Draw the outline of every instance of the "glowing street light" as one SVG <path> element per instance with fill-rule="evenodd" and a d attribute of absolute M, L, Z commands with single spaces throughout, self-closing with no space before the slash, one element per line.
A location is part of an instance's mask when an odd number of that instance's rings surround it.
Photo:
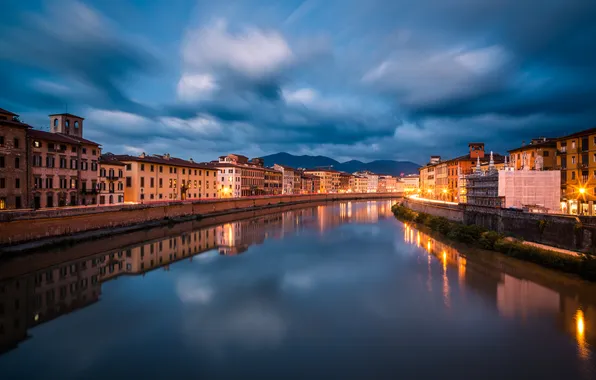
<path fill-rule="evenodd" d="M 579 193 L 581 194 L 585 194 L 586 190 L 584 187 L 580 187 L 579 189 Z"/>

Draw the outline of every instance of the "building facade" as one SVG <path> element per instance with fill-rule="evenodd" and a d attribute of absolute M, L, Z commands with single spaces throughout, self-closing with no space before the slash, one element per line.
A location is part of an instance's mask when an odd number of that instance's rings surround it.
<path fill-rule="evenodd" d="M 217 198 L 217 178 L 218 170 L 214 167 L 209 165 L 196 163 L 193 161 L 172 157 L 168 154 L 160 155 L 148 155 L 143 152 L 140 156 L 120 155 L 113 155 L 115 159 L 125 164 L 124 173 L 124 201 L 138 203 L 161 201 L 169 201 L 195 199 L 212 199 Z"/>
<path fill-rule="evenodd" d="M 328 169 L 309 169 L 304 171 L 305 173 L 319 177 L 320 182 L 319 193 L 334 193 L 338 191 L 340 182 L 340 172 L 334 170 Z"/>
<path fill-rule="evenodd" d="M 509 150 L 509 158 L 510 166 L 516 170 L 551 170 L 555 168 L 556 164 L 557 140 L 550 138 L 539 138 L 534 140 L 533 138 L 529 145 L 523 145 L 515 149 Z"/>
<path fill-rule="evenodd" d="M 274 164 L 273 168 L 281 172 L 282 173 L 283 181 L 282 187 L 283 189 L 282 194 L 294 194 L 295 188 L 295 175 L 296 169 L 285 165 Z"/>
<path fill-rule="evenodd" d="M 29 207 L 28 196 L 28 185 L 29 183 L 28 172 L 27 133 L 31 126 L 20 122 L 16 114 L 0 108 L 0 210 L 25 208 Z"/>
<path fill-rule="evenodd" d="M 594 205 L 596 204 L 596 128 L 592 128 L 562 137 L 557 140 L 557 149 L 556 168 L 561 171 L 561 206 L 564 212 L 573 214 L 596 215 L 596 209 Z"/>
<path fill-rule="evenodd" d="M 124 203 L 124 171 L 126 167 L 126 164 L 116 159 L 115 155 L 108 153 L 100 156 L 99 161 L 98 198 L 99 205 L 105 205 L 120 204 Z"/>
<path fill-rule="evenodd" d="M 32 207 L 38 208 L 86 205 L 96 205 L 98 201 L 98 190 L 99 158 L 101 154 L 100 144 L 83 138 L 84 118 L 66 113 L 50 115 L 50 132 L 30 129 L 28 133 L 29 158 L 31 165 L 31 175 L 30 190 Z"/>
<path fill-rule="evenodd" d="M 364 176 L 353 175 L 350 179 L 351 183 L 350 186 L 352 190 L 352 192 L 359 193 L 364 193 L 368 192 L 368 178 Z"/>
<path fill-rule="evenodd" d="M 264 174 L 265 178 L 264 183 L 264 189 L 265 195 L 281 195 L 283 191 L 283 173 L 279 171 L 272 168 L 264 168 Z M 300 184 L 300 180 L 298 183 Z"/>

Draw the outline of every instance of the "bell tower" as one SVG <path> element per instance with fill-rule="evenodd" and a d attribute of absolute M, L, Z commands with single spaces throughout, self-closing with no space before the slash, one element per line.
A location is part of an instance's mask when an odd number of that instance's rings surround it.
<path fill-rule="evenodd" d="M 72 114 L 66 113 L 56 114 L 49 115 L 50 119 L 50 132 L 55 133 L 60 133 L 77 137 L 82 138 L 83 136 L 83 124 L 84 118 Z"/>

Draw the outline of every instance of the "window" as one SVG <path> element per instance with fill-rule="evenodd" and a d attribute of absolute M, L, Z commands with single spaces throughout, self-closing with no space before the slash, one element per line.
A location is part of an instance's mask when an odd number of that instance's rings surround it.
<path fill-rule="evenodd" d="M 0 156 L 0 168 L 4 168 L 5 166 L 5 158 L 4 156 Z"/>
<path fill-rule="evenodd" d="M 150 179 L 150 187 L 153 188 L 154 188 L 154 179 L 152 176 Z"/>
<path fill-rule="evenodd" d="M 140 177 L 140 187 L 144 187 L 145 183 L 144 177 Z"/>
<path fill-rule="evenodd" d="M 20 178 L 15 178 L 15 188 L 18 189 L 20 188 Z"/>
<path fill-rule="evenodd" d="M 576 148 L 576 142 L 574 139 L 571 144 L 571 148 L 574 149 Z"/>
<path fill-rule="evenodd" d="M 173 180 L 171 179 L 169 179 L 169 188 L 172 188 L 173 186 Z"/>
<path fill-rule="evenodd" d="M 140 170 L 143 171 L 145 170 L 145 165 L 143 164 L 140 165 Z"/>
<path fill-rule="evenodd" d="M 160 166 L 159 168 L 159 172 L 162 173 L 163 173 L 163 166 Z"/>
<path fill-rule="evenodd" d="M 39 141 L 35 140 L 33 143 L 33 146 L 36 148 L 40 148 L 42 147 L 42 143 Z"/>
<path fill-rule="evenodd" d="M 58 120 L 56 117 L 53 122 L 54 127 L 57 127 L 58 125 Z"/>
<path fill-rule="evenodd" d="M 77 150 L 76 146 L 72 146 L 71 148 L 71 152 L 74 153 L 78 152 L 77 151 Z"/>
<path fill-rule="evenodd" d="M 163 188 L 163 179 L 161 178 L 159 178 L 159 188 Z"/>
<path fill-rule="evenodd" d="M 46 188 L 48 189 L 52 189 L 53 187 L 53 177 L 46 177 Z"/>
<path fill-rule="evenodd" d="M 75 159 L 71 159 L 70 162 L 70 169 L 72 169 L 76 170 L 77 168 L 77 160 Z"/>
<path fill-rule="evenodd" d="M 43 187 L 43 181 L 41 177 L 35 177 L 34 180 L 34 187 L 38 189 L 44 188 Z"/>
<path fill-rule="evenodd" d="M 153 172 L 154 172 L 154 165 L 150 165 L 150 171 Z"/>
<path fill-rule="evenodd" d="M 126 171 L 130 171 L 131 169 L 131 164 L 126 164 Z"/>
<path fill-rule="evenodd" d="M 94 148 L 92 151 L 92 155 L 96 155 L 96 151 Z"/>
<path fill-rule="evenodd" d="M 173 172 L 173 168 L 171 166 L 169 169 L 170 174 L 174 173 Z"/>
<path fill-rule="evenodd" d="M 46 167 L 51 168 L 55 167 L 55 160 L 54 156 L 52 156 L 48 155 L 47 157 L 46 155 Z"/>
<path fill-rule="evenodd" d="M 174 168 L 174 174 L 177 174 L 177 168 Z"/>
<path fill-rule="evenodd" d="M 70 120 L 66 120 L 65 122 L 65 126 L 68 128 L 70 124 L 69 121 Z"/>
<path fill-rule="evenodd" d="M 22 207 L 22 203 L 21 196 L 16 196 L 15 199 L 15 208 L 20 209 Z"/>
<path fill-rule="evenodd" d="M 75 129 L 78 129 L 79 127 L 79 122 L 77 121 L 75 121 L 74 124 Z"/>
<path fill-rule="evenodd" d="M 6 179 L 2 177 L 0 177 L 0 189 L 5 188 L 6 186 Z"/>
<path fill-rule="evenodd" d="M 0 210 L 2 210 L 6 209 L 6 198 L 4 197 L 0 197 Z"/>
<path fill-rule="evenodd" d="M 85 147 L 82 148 L 82 153 L 85 154 L 87 153 L 87 151 Z"/>
<path fill-rule="evenodd" d="M 182 174 L 185 174 L 185 168 L 182 169 Z"/>
<path fill-rule="evenodd" d="M 72 189 L 76 189 L 77 187 L 77 182 L 76 178 L 71 178 L 70 184 L 70 188 Z"/>
<path fill-rule="evenodd" d="M 14 148 L 17 149 L 19 148 L 19 144 L 20 142 L 18 138 L 14 138 Z"/>
<path fill-rule="evenodd" d="M 0 136 L 0 146 L 3 145 L 4 145 L 4 136 Z"/>
<path fill-rule="evenodd" d="M 576 160 L 575 156 L 572 156 L 571 158 L 572 164 L 575 164 L 576 162 Z"/>
<path fill-rule="evenodd" d="M 66 168 L 67 166 L 66 162 L 66 158 L 64 157 L 60 157 L 60 168 Z"/>
<path fill-rule="evenodd" d="M 132 186 L 132 178 L 130 177 L 126 177 L 126 186 L 127 188 L 131 188 Z"/>
<path fill-rule="evenodd" d="M 15 157 L 15 169 L 19 169 L 20 167 L 20 159 L 19 157 Z"/>
<path fill-rule="evenodd" d="M 572 171 L 571 174 L 571 179 L 574 180 L 576 179 L 576 176 L 575 171 Z"/>

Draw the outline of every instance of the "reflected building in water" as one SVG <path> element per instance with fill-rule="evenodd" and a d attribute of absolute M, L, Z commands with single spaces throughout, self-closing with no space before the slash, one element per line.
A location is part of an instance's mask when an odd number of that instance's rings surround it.
<path fill-rule="evenodd" d="M 220 255 L 237 255 L 247 251 L 251 245 L 261 244 L 268 239 L 275 239 L 298 233 L 301 229 L 314 227 L 318 230 L 324 231 L 346 223 L 374 223 L 380 218 L 391 216 L 391 201 L 359 203 L 344 202 L 331 207 L 314 207 L 232 222 L 135 244 L 73 260 L 63 259 L 59 257 L 79 257 L 87 253 L 77 251 L 75 246 L 59 253 L 53 260 L 60 263 L 14 278 L 0 279 L 0 353 L 15 347 L 28 337 L 28 329 L 94 303 L 100 300 L 102 284 L 123 275 L 141 275 L 158 268 L 168 270 L 170 264 L 215 249 Z"/>
<path fill-rule="evenodd" d="M 404 228 L 404 241 L 421 248 L 430 256 L 434 256 L 441 262 L 445 276 L 443 287 L 445 299 L 449 299 L 449 284 L 446 276 L 447 272 L 458 279 L 461 290 L 469 289 L 481 293 L 494 301 L 494 306 L 504 317 L 517 319 L 529 324 L 533 317 L 551 317 L 552 321 L 576 341 L 579 357 L 583 359 L 589 358 L 596 343 L 596 310 L 595 287 L 591 284 L 582 283 L 580 287 L 573 287 L 566 283 L 570 280 L 566 277 L 561 284 L 561 290 L 555 290 L 549 287 L 545 276 L 537 275 L 535 279 L 520 278 L 517 274 L 519 268 L 513 260 L 491 252 L 478 251 L 465 256 L 453 246 L 436 239 L 406 224 Z M 429 270 L 429 279 L 432 274 Z"/>

